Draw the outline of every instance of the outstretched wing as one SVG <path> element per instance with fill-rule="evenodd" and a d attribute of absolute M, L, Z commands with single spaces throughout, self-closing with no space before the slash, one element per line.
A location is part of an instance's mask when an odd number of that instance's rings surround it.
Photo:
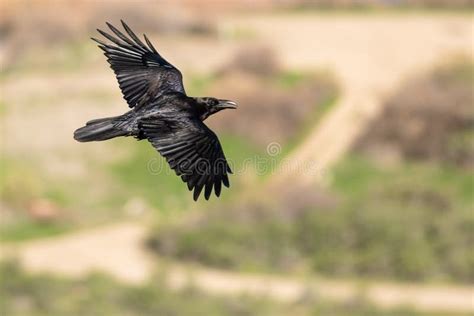
<path fill-rule="evenodd" d="M 121 21 L 124 28 L 128 36 L 119 31 L 119 30 L 109 23 L 106 24 L 115 35 L 115 37 L 99 29 L 98 32 L 113 43 L 106 43 L 98 39 L 92 38 L 105 53 L 104 54 L 115 74 L 124 97 L 131 108 L 138 108 L 167 92 L 178 92 L 185 93 L 182 81 L 182 76 L 179 70 L 169 63 L 159 54 L 145 35 L 143 36 L 147 44 L 146 46 L 125 23 Z"/>
<path fill-rule="evenodd" d="M 173 112 L 155 114 L 141 120 L 139 124 L 141 130 L 145 136 L 166 160 L 175 172 L 187 185 L 190 191 L 194 189 L 193 197 L 196 201 L 205 186 L 204 194 L 207 201 L 214 189 L 216 196 L 220 196 L 222 184 L 229 188 L 228 173 L 232 173 L 224 155 L 221 145 L 217 137 L 201 120 L 180 116 Z"/>

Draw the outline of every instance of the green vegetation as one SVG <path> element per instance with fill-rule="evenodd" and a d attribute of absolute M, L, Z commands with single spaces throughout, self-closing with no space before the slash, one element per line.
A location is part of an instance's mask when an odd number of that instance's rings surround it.
<path fill-rule="evenodd" d="M 314 248 L 315 252 L 323 247 L 340 261 L 339 268 L 330 262 L 315 262 L 317 269 L 334 274 L 354 273 L 359 276 L 391 277 L 410 280 L 450 280 L 460 282 L 474 282 L 474 257 L 470 248 L 473 241 L 474 215 L 471 208 L 474 203 L 474 177 L 459 169 L 416 163 L 390 168 L 378 168 L 361 158 L 353 157 L 347 159 L 339 165 L 334 174 L 334 189 L 345 197 L 343 211 L 336 227 L 320 226 L 314 227 L 314 231 L 319 231 L 321 238 L 331 234 L 332 228 L 342 233 L 339 239 L 334 239 L 333 249 L 324 244 Z M 316 215 L 315 222 L 319 223 L 321 219 Z M 347 258 L 347 264 L 340 258 Z"/>
<path fill-rule="evenodd" d="M 45 222 L 38 222 L 28 218 L 24 218 L 20 219 L 16 219 L 14 223 L 10 225 L 2 225 L 0 232 L 0 241 L 21 241 L 29 239 L 36 238 L 47 237 L 55 235 L 68 231 L 69 227 L 65 223 Z"/>
<path fill-rule="evenodd" d="M 291 315 L 300 316 L 307 315 L 322 316 L 326 315 L 341 316 L 350 314 L 356 316 L 378 315 L 383 316 L 434 316 L 439 314 L 418 313 L 406 308 L 394 310 L 382 311 L 370 306 L 363 299 L 345 304 L 330 304 L 314 298 L 308 298 L 297 303 L 285 305 L 262 298 L 254 298 L 247 296 L 230 297 L 214 296 L 207 295 L 193 288 L 171 291 L 159 276 L 145 285 L 137 286 L 128 286 L 121 284 L 106 276 L 99 274 L 93 274 L 83 279 L 77 280 L 70 280 L 43 274 L 37 275 L 28 275 L 14 262 L 0 264 L 0 314 L 11 316 L 52 316 L 97 315 L 104 316 L 111 315 L 115 316 L 152 315 L 207 315 L 211 316 L 216 315 L 236 316 L 247 315 L 269 315 L 276 316 Z"/>
<path fill-rule="evenodd" d="M 280 202 L 282 195 L 273 206 L 257 203 L 235 206 L 225 210 L 220 209 L 205 213 L 200 220 L 192 223 L 167 224 L 155 230 L 151 245 L 160 254 L 223 268 L 249 270 L 294 272 L 303 271 L 336 276 L 386 278 L 405 280 L 452 281 L 468 283 L 474 282 L 474 257 L 470 247 L 473 241 L 474 215 L 472 211 L 474 180 L 470 175 L 456 169 L 445 169 L 423 164 L 412 164 L 382 169 L 361 158 L 349 157 L 337 167 L 333 176 L 333 190 L 338 202 L 328 206 L 287 204 Z M 302 195 L 311 195 L 313 189 L 309 189 Z"/>
<path fill-rule="evenodd" d="M 40 168 L 37 162 L 29 158 L 19 159 L 15 159 L 5 156 L 0 159 L 0 163 L 4 169 L 0 176 L 0 192 L 5 203 L 14 208 L 24 208 L 34 199 L 46 198 L 61 207 L 68 207 L 72 204 L 70 193 L 66 188 L 64 181 L 55 181 Z"/>
<path fill-rule="evenodd" d="M 203 96 L 202 93 L 204 93 L 209 87 L 212 84 L 217 80 L 216 75 L 212 74 L 208 74 L 210 75 L 193 75 L 183 78 L 185 87 L 186 87 L 187 94 L 191 96 Z"/>
<path fill-rule="evenodd" d="M 3 202 L 11 208 L 15 210 L 15 212 L 4 213 L 0 225 L 0 240 L 22 240 L 30 238 L 49 236 L 59 233 L 66 230 L 66 224 L 60 221 L 37 221 L 28 216 L 26 210 L 31 207 L 31 201 L 42 199 L 46 197 L 56 205 L 64 205 L 67 203 L 66 198 L 58 191 L 56 186 L 52 185 L 46 189 L 44 177 L 38 174 L 34 168 L 25 162 L 18 162 L 4 157 L 0 162 L 3 169 L 0 176 L 0 192 Z"/>
<path fill-rule="evenodd" d="M 282 88 L 287 89 L 291 89 L 305 81 L 310 80 L 311 78 L 311 74 L 308 74 L 297 71 L 286 71 L 279 73 L 275 78 L 271 78 L 275 81 L 275 83 L 281 86 Z"/>
<path fill-rule="evenodd" d="M 0 176 L 0 192 L 4 209 L 2 209 L 2 219 L 0 223 L 0 241 L 17 241 L 34 238 L 44 237 L 66 232 L 85 225 L 94 225 L 102 222 L 113 214 L 115 219 L 123 214 L 123 206 L 127 198 L 119 194 L 118 187 L 111 179 L 102 173 L 100 164 L 88 163 L 88 170 L 95 171 L 90 173 L 91 177 L 82 179 L 81 181 L 48 173 L 42 166 L 42 161 L 29 158 L 20 158 L 14 159 L 9 156 L 5 156 L 0 161 L 2 168 Z M 101 190 L 105 186 L 109 187 L 110 191 Z"/>
<path fill-rule="evenodd" d="M 240 26 L 239 27 L 225 28 L 222 29 L 219 35 L 229 40 L 243 40 L 241 41 L 255 39 L 257 36 L 257 34 L 253 28 L 248 28 Z"/>
<path fill-rule="evenodd" d="M 2 157 L 0 164 L 2 169 L 0 175 L 1 179 L 0 184 L 0 191 L 2 196 L 2 200 L 5 199 L 4 202 L 15 205 L 20 205 L 25 203 L 29 198 L 38 194 L 41 179 L 33 174 L 34 170 L 25 163 L 21 163 L 17 162 L 12 159 L 7 159 L 6 157 Z"/>
<path fill-rule="evenodd" d="M 140 142 L 135 142 L 130 147 L 131 151 L 130 156 L 118 161 L 110 166 L 111 174 L 116 177 L 122 190 L 128 192 L 128 194 L 142 197 L 153 206 L 160 209 L 166 207 L 171 199 L 175 200 L 181 195 L 186 194 L 187 188 L 182 185 L 181 179 L 174 174 L 173 170 L 170 169 L 164 159 L 156 153 L 156 150 L 147 142 L 144 141 Z"/>
<path fill-rule="evenodd" d="M 127 157 L 116 162 L 109 167 L 112 176 L 118 180 L 117 186 L 119 186 L 118 190 L 125 192 L 129 195 L 133 195 L 141 197 L 150 205 L 157 209 L 169 212 L 170 211 L 187 209 L 193 202 L 187 188 L 180 178 L 176 176 L 174 172 L 165 161 L 148 142 L 136 142 L 131 148 L 131 154 Z M 227 156 L 230 157 L 230 165 L 234 171 L 243 169 L 250 158 L 263 156 L 257 149 L 243 140 L 239 137 L 222 135 L 220 139 Z M 238 191 L 238 183 L 232 183 L 235 190 L 223 192 L 223 197 Z"/>

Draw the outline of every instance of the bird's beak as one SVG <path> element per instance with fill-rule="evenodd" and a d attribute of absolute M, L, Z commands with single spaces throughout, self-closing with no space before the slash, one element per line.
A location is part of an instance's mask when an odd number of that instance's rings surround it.
<path fill-rule="evenodd" d="M 229 100 L 219 100 L 219 104 L 217 106 L 218 108 L 223 109 L 236 109 L 237 107 L 237 103 L 233 101 Z"/>

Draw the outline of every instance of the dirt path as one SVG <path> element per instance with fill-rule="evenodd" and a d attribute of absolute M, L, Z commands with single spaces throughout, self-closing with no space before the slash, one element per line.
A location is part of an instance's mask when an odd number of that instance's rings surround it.
<path fill-rule="evenodd" d="M 370 302 L 382 308 L 390 308 L 404 306 L 412 306 L 418 310 L 431 311 L 474 312 L 474 287 L 427 286 L 412 284 L 386 283 L 367 283 L 361 284 L 356 282 L 324 279 L 308 279 L 228 272 L 176 263 L 160 263 L 169 284 L 173 288 L 179 288 L 191 285 L 211 294 L 235 295 L 244 293 L 259 296 L 266 296 L 284 302 L 295 302 L 309 293 L 327 300 L 341 302 L 357 299 L 361 295 L 365 295 Z M 80 277 L 92 271 L 100 271 L 111 275 L 124 282 L 135 284 L 146 282 L 152 275 L 154 266 L 158 267 L 160 260 L 152 260 L 143 247 L 146 234 L 145 225 L 138 223 L 121 223 L 53 238 L 28 242 L 22 244 L 2 246 L 1 258 L 16 256 L 29 272 L 48 272 L 71 277 Z"/>
<path fill-rule="evenodd" d="M 410 15 L 355 15 L 351 16 L 315 15 L 275 16 L 264 18 L 250 17 L 230 24 L 230 28 L 244 27 L 256 30 L 256 36 L 267 41 L 281 53 L 282 60 L 288 67 L 305 69 L 313 67 L 326 68 L 335 73 L 341 85 L 342 95 L 338 104 L 322 123 L 311 131 L 304 143 L 291 154 L 280 174 L 275 175 L 277 179 L 284 179 L 289 176 L 298 176 L 300 180 L 312 181 L 322 174 L 321 170 L 326 170 L 345 153 L 370 120 L 374 118 L 382 109 L 382 99 L 394 90 L 408 76 L 414 75 L 457 54 L 472 55 L 474 39 L 474 20 L 468 15 L 445 15 L 414 16 Z"/>
<path fill-rule="evenodd" d="M 41 271 L 47 271 L 66 276 L 82 276 L 93 270 L 103 271 L 121 280 L 132 283 L 144 282 L 148 278 L 151 269 L 150 261 L 142 247 L 146 232 L 143 225 L 132 223 L 125 223 L 91 229 L 58 237 L 54 237 L 23 243 L 2 246 L 1 257 L 17 257 L 27 270 L 34 272 Z"/>

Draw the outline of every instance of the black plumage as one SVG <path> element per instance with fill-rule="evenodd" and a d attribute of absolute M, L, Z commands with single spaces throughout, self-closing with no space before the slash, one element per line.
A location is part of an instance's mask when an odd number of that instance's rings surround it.
<path fill-rule="evenodd" d="M 93 38 L 100 46 L 116 76 L 123 95 L 131 110 L 120 116 L 91 120 L 75 131 L 74 138 L 80 142 L 101 141 L 120 136 L 132 136 L 139 140 L 147 139 L 166 160 L 174 171 L 185 182 L 190 190 L 194 190 L 193 197 L 196 201 L 204 188 L 204 197 L 208 200 L 214 188 L 215 195 L 220 196 L 222 184 L 229 188 L 228 173 L 232 173 L 217 136 L 202 122 L 209 116 L 223 109 L 236 108 L 236 102 L 208 97 L 195 98 L 187 96 L 184 89 L 181 72 L 162 57 L 144 34 L 145 45 L 122 20 L 123 27 L 127 35 L 108 23 L 107 24 L 114 36 L 101 30 L 97 31 L 112 43 L 109 43 Z"/>

